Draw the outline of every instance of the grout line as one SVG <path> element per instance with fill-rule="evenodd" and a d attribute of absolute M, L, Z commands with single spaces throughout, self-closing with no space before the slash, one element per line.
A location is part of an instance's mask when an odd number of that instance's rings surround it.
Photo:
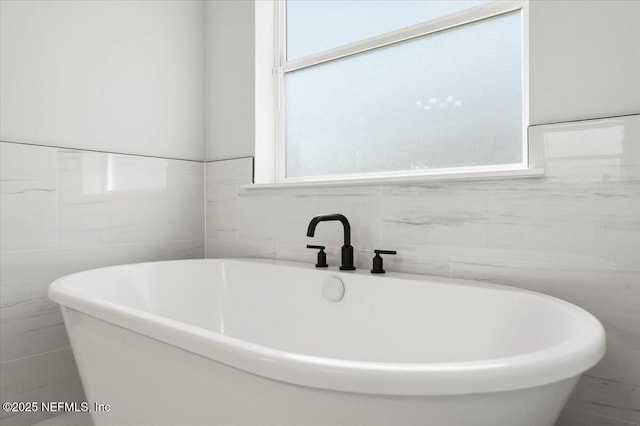
<path fill-rule="evenodd" d="M 208 220 L 207 215 L 207 200 L 208 196 L 207 171 L 207 164 L 206 161 L 203 165 L 204 187 L 203 201 L 204 207 L 203 206 L 204 214 L 204 228 L 203 233 L 204 239 L 203 237 L 204 243 L 204 259 L 207 259 L 207 224 Z"/>
<path fill-rule="evenodd" d="M 55 212 L 54 210 L 55 218 L 55 247 L 59 247 L 62 239 L 60 236 L 61 233 L 60 230 L 60 176 L 61 172 L 60 167 L 60 153 L 56 148 L 55 155 Z"/>
<path fill-rule="evenodd" d="M 639 424 L 630 420 L 617 417 L 612 417 L 611 415 L 607 415 L 600 413 L 596 413 L 592 411 L 585 409 L 572 406 L 569 406 L 569 402 L 574 401 L 578 401 L 570 398 L 565 408 L 567 410 L 572 410 L 587 414 L 591 417 L 597 417 L 610 420 L 613 420 L 622 425 L 620 426 L 638 426 Z M 624 407 L 622 410 L 626 410 Z"/>
<path fill-rule="evenodd" d="M 533 127 L 550 125 L 561 124 L 568 124 L 578 122 L 592 121 L 609 119 L 618 118 L 623 118 L 627 117 L 640 116 L 640 113 L 628 113 L 630 114 L 625 114 L 609 116 L 589 118 L 569 120 L 550 122 L 531 124 L 528 126 L 529 128 Z"/>
<path fill-rule="evenodd" d="M 183 161 L 203 163 L 206 161 L 199 160 L 187 159 L 174 157 L 170 157 L 150 155 L 108 151 L 93 149 L 76 148 L 54 145 L 43 144 L 26 142 L 12 141 L 6 140 L 0 140 L 0 142 L 7 143 L 22 145 L 35 146 L 59 149 L 68 150 L 91 152 L 120 155 L 140 157 L 148 158 L 163 159 L 179 161 Z"/>
<path fill-rule="evenodd" d="M 53 350 L 40 353 L 23 357 L 18 358 L 1 362 L 0 361 L 0 365 L 6 365 L 14 362 L 28 359 L 40 356 L 54 353 L 70 349 L 72 349 L 70 345 L 62 348 L 55 349 Z"/>
<path fill-rule="evenodd" d="M 161 245 L 171 243 L 190 242 L 202 241 L 202 238 L 186 238 L 182 239 L 161 240 L 147 241 L 139 241 L 119 243 L 97 244 L 91 245 L 65 246 L 57 247 L 39 248 L 20 250 L 1 251 L 0 254 L 23 254 L 37 252 L 47 252 L 60 251 L 84 249 L 101 248 L 116 248 L 150 244 L 157 244 Z"/>
<path fill-rule="evenodd" d="M 241 156 L 235 157 L 223 158 L 212 160 L 207 160 L 203 161 L 206 163 L 211 163 L 227 161 L 231 161 L 235 160 L 246 159 L 251 158 L 253 162 L 254 160 L 255 162 L 255 158 L 256 157 L 248 155 L 250 156 Z"/>
<path fill-rule="evenodd" d="M 252 159 L 252 182 L 254 181 L 255 167 L 255 157 L 251 155 L 216 159 L 214 160 L 198 160 L 173 157 L 160 156 L 143 154 L 130 153 L 92 149 L 78 148 L 56 145 L 27 142 L 4 140 L 0 140 L 0 142 L 21 145 L 44 147 L 48 148 L 68 150 L 91 152 L 120 155 L 140 157 L 172 160 L 179 161 L 184 161 L 202 163 L 204 164 L 209 163 L 238 160 L 243 159 Z"/>

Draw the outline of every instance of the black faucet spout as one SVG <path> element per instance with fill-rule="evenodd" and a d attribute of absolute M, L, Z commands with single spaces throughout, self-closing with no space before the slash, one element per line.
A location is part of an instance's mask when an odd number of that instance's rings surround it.
<path fill-rule="evenodd" d="M 342 246 L 341 253 L 342 263 L 340 267 L 341 270 L 355 270 L 353 258 L 353 248 L 351 245 L 351 231 L 348 219 L 343 214 L 321 214 L 312 218 L 309 224 L 307 232 L 307 237 L 313 237 L 315 234 L 315 229 L 320 222 L 327 221 L 339 221 L 342 223 L 344 232 L 344 245 Z"/>
<path fill-rule="evenodd" d="M 307 237 L 313 237 L 315 233 L 315 230 L 318 224 L 323 221 L 339 221 L 342 223 L 344 231 L 344 244 L 348 245 L 352 244 L 350 243 L 351 235 L 350 224 L 348 220 L 344 215 L 340 214 L 321 214 L 314 217 L 309 224 L 307 232 Z"/>

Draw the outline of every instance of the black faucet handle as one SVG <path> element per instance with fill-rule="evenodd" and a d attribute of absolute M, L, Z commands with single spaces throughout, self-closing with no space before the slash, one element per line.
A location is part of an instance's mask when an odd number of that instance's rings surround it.
<path fill-rule="evenodd" d="M 381 250 L 375 249 L 374 252 L 376 254 L 385 254 L 396 255 L 397 253 L 397 251 L 393 250 Z"/>
<path fill-rule="evenodd" d="M 375 249 L 374 251 L 375 255 L 373 259 L 373 268 L 371 271 L 372 274 L 383 274 L 386 272 L 383 267 L 383 259 L 380 254 L 396 255 L 398 253 L 394 250 L 381 250 Z"/>
<path fill-rule="evenodd" d="M 317 262 L 316 267 L 320 268 L 323 267 L 328 267 L 328 265 L 326 261 L 326 253 L 324 252 L 325 246 L 317 245 L 308 245 L 305 247 L 312 249 L 318 249 L 319 251 L 317 255 Z"/>

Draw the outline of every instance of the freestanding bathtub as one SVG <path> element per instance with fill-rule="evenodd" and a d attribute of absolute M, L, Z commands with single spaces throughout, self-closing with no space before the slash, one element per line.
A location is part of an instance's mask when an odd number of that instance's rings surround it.
<path fill-rule="evenodd" d="M 591 314 L 569 303 L 548 296 L 507 287 L 470 281 L 394 273 L 374 277 L 367 271 L 316 270 L 311 264 L 269 261 L 212 259 L 133 264 L 87 271 L 60 278 L 49 287 L 50 298 L 60 304 L 89 404 L 109 404 L 110 410 L 92 412 L 95 425 L 448 425 L 534 426 L 553 425 L 582 372 L 597 364 L 605 349 L 603 327 Z"/>

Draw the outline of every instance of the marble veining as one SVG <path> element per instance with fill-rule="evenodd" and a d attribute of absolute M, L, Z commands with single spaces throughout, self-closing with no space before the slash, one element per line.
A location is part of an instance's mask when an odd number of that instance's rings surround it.
<path fill-rule="evenodd" d="M 637 398 L 640 391 L 640 386 L 618 381 L 614 381 L 595 376 L 591 374 L 585 374 L 581 380 L 574 393 L 570 406 L 574 408 L 585 410 L 590 410 L 594 408 L 603 414 L 609 417 L 614 416 L 630 422 L 636 422 L 640 421 L 640 405 Z"/>
<path fill-rule="evenodd" d="M 501 179 L 477 181 L 451 181 L 327 188 L 241 189 L 239 185 L 246 184 L 249 164 L 235 160 L 207 163 L 207 205 L 217 205 L 207 215 L 207 257 L 253 257 L 314 262 L 315 252 L 304 248 L 307 243 L 327 245 L 328 263 L 338 264 L 342 236 L 340 227 L 327 225 L 318 230 L 313 240 L 306 238 L 306 228 L 311 217 L 319 213 L 341 212 L 350 219 L 357 268 L 370 269 L 373 248 L 398 250 L 397 256 L 386 256 L 386 270 L 468 278 L 500 283 L 542 292 L 567 300 L 590 311 L 601 320 L 607 331 L 607 353 L 603 361 L 582 379 L 558 425 L 637 425 L 640 421 L 640 218 L 640 114 L 626 117 L 530 127 L 530 138 L 544 148 L 545 176 L 522 179 Z"/>
<path fill-rule="evenodd" d="M 0 192 L 2 199 L 0 206 L 0 229 L 2 233 L 0 240 L 0 251 L 26 250 L 55 247 L 57 243 L 56 179 L 56 160 L 57 152 L 55 148 L 38 147 L 4 143 L 0 143 Z"/>

